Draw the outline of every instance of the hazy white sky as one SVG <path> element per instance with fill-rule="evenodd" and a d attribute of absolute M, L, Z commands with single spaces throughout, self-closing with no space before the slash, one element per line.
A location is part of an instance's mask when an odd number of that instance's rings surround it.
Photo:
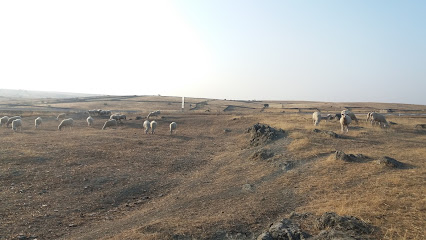
<path fill-rule="evenodd" d="M 165 1 L 89 1 L 0 1 L 0 88 L 108 94 L 152 95 L 156 94 L 178 96 L 239 99 L 341 101 L 370 101 L 426 104 L 426 1 L 394 1 L 390 0 L 364 1 L 337 1 L 287 1 L 213 0 L 209 1 L 187 0 Z"/>

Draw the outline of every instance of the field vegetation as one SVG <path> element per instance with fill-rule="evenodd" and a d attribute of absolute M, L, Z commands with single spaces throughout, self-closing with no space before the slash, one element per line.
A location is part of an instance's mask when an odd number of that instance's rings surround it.
<path fill-rule="evenodd" d="M 340 103 L 257 101 L 238 101 L 186 98 L 185 112 L 181 112 L 181 98 L 153 96 L 95 96 L 69 99 L 1 99 L 0 116 L 22 115 L 23 132 L 13 132 L 10 128 L 0 127 L 0 239 L 255 239 L 273 223 L 293 213 L 308 213 L 319 216 L 327 212 L 353 216 L 377 228 L 370 237 L 378 239 L 425 239 L 426 220 L 426 169 L 424 161 L 426 154 L 426 130 L 415 126 L 426 123 L 426 107 L 421 105 L 370 103 Z M 338 120 L 322 121 L 319 126 L 313 126 L 311 117 L 313 110 L 320 109 L 323 114 L 340 112 L 344 107 L 351 107 L 360 120 L 358 124 L 351 124 L 347 134 L 341 134 Z M 85 120 L 89 109 L 103 109 L 126 114 L 127 118 L 115 128 L 100 130 L 107 118 L 96 116 L 94 126 L 89 128 Z M 257 145 L 250 144 L 251 134 L 246 131 L 256 123 L 266 124 L 276 129 L 285 130 L 281 137 Z M 388 112 L 387 119 L 393 123 L 389 129 L 372 126 L 365 121 L 366 112 L 373 110 Z M 161 110 L 162 114 L 154 118 L 159 124 L 155 135 L 145 134 L 142 128 L 143 119 L 153 110 Z M 56 115 L 64 112 L 75 121 L 73 128 L 58 132 Z M 336 158 L 335 151 L 364 156 L 360 161 L 344 161 Z M 404 163 L 402 167 L 393 168 L 377 163 L 386 156 Z M 168 127 L 172 120 L 178 124 L 176 134 L 170 135 Z M 39 116 L 44 119 L 40 129 L 34 129 L 34 119 Z M 318 234 L 319 229 L 307 226 L 306 231 L 313 235 Z M 329 131 L 336 133 L 338 137 L 330 136 Z"/>

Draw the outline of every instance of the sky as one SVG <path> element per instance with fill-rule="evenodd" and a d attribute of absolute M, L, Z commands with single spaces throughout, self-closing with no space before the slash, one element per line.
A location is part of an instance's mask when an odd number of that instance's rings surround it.
<path fill-rule="evenodd" d="M 201 1 L 197 0 L 113 1 L 106 0 L 40 1 L 25 1 L 0 1 L 0 88 L 119 95 L 159 95 L 244 100 L 294 100 L 348 102 L 386 102 L 420 104 L 426 105 L 426 1 L 362 0 L 307 0 L 303 1 L 295 0 L 219 0 Z"/>

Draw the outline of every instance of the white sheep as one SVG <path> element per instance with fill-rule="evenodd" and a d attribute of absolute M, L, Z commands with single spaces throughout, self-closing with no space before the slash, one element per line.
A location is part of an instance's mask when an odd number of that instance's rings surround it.
<path fill-rule="evenodd" d="M 172 132 L 176 130 L 177 126 L 176 122 L 172 122 L 170 125 L 170 134 L 174 133 Z"/>
<path fill-rule="evenodd" d="M 37 117 L 35 120 L 35 128 L 37 129 L 42 123 L 42 118 L 41 117 Z"/>
<path fill-rule="evenodd" d="M 155 110 L 157 111 L 150 112 L 147 117 L 148 120 L 150 118 L 148 117 L 155 116 L 159 116 L 161 114 L 160 110 Z"/>
<path fill-rule="evenodd" d="M 155 130 L 157 126 L 157 122 L 155 120 L 150 123 L 151 130 L 151 134 L 154 134 L 155 132 Z"/>
<path fill-rule="evenodd" d="M 374 125 L 372 124 L 377 123 L 382 127 L 389 127 L 389 124 L 386 119 L 384 115 L 377 113 L 373 112 L 372 114 L 371 112 L 371 124 Z"/>
<path fill-rule="evenodd" d="M 325 119 L 327 122 L 334 119 L 335 117 L 335 116 L 331 114 L 327 114 L 327 117 L 326 115 Z"/>
<path fill-rule="evenodd" d="M 59 120 L 60 119 L 65 119 L 66 115 L 66 113 L 60 113 L 61 114 L 58 114 L 57 118 L 56 118 L 58 122 Z"/>
<path fill-rule="evenodd" d="M 366 118 L 367 123 L 369 121 L 371 121 L 371 116 L 373 112 L 368 112 L 367 115 L 367 120 Z"/>
<path fill-rule="evenodd" d="M 9 126 L 13 121 L 17 119 L 21 119 L 21 116 L 16 116 L 9 118 L 6 124 L 7 127 L 9 127 Z"/>
<path fill-rule="evenodd" d="M 349 110 L 342 110 L 341 114 L 343 115 L 343 114 L 347 115 L 352 119 L 350 120 L 354 120 L 357 124 L 358 123 L 358 119 L 356 117 L 354 113 Z"/>
<path fill-rule="evenodd" d="M 121 122 L 122 119 L 126 120 L 126 115 L 116 114 L 114 114 L 110 116 L 110 119 L 114 119 Z"/>
<path fill-rule="evenodd" d="M 100 113 L 96 110 L 88 110 L 88 114 L 91 116 L 99 115 L 97 114 Z"/>
<path fill-rule="evenodd" d="M 0 118 L 0 126 L 6 125 L 9 119 L 9 117 L 7 116 L 3 116 L 5 117 Z"/>
<path fill-rule="evenodd" d="M 147 134 L 150 128 L 150 122 L 147 120 L 145 120 L 143 124 L 144 130 L 145 128 L 145 133 Z"/>
<path fill-rule="evenodd" d="M 20 119 L 16 119 L 12 121 L 12 127 L 13 131 L 17 131 L 18 127 L 19 128 L 21 132 L 22 130 L 22 120 Z"/>
<path fill-rule="evenodd" d="M 321 113 L 319 111 L 315 111 L 317 112 L 314 112 L 312 118 L 313 118 L 313 122 L 315 126 L 319 125 L 319 124 L 321 120 Z"/>
<path fill-rule="evenodd" d="M 117 126 L 117 120 L 113 119 L 109 119 L 111 120 L 108 120 L 105 122 L 103 127 L 102 130 L 104 130 L 108 127 Z"/>
<path fill-rule="evenodd" d="M 348 131 L 348 126 L 351 122 L 352 121 L 350 116 L 343 113 L 342 114 L 340 120 L 341 128 L 341 130 L 344 134 L 345 130 L 344 132 L 345 128 L 347 133 Z"/>
<path fill-rule="evenodd" d="M 111 111 L 109 110 L 100 110 L 99 113 L 100 116 L 106 116 L 111 115 Z"/>
<path fill-rule="evenodd" d="M 87 122 L 89 127 L 93 125 L 94 120 L 90 115 L 86 120 Z"/>
<path fill-rule="evenodd" d="M 71 118 L 67 118 L 69 119 L 65 119 L 61 121 L 61 122 L 58 126 L 58 130 L 62 131 L 60 130 L 64 127 L 65 127 L 69 126 L 70 128 L 71 129 L 73 125 L 73 119 Z"/>

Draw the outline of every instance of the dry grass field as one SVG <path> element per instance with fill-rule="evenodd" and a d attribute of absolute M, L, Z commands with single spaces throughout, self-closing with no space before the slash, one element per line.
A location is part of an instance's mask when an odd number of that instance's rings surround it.
<path fill-rule="evenodd" d="M 184 113 L 180 111 L 181 99 L 177 97 L 143 96 L 107 96 L 66 99 L 1 99 L 0 116 L 22 115 L 23 132 L 13 132 L 10 128 L 0 127 L 0 239 L 255 239 L 273 223 L 293 212 L 319 215 L 328 212 L 354 216 L 378 228 L 371 236 L 377 239 L 426 239 L 426 165 L 426 130 L 415 127 L 426 122 L 426 106 L 405 104 L 232 101 L 226 100 L 188 98 Z M 312 125 L 311 113 L 317 108 L 324 114 L 340 112 L 344 107 L 351 107 L 360 120 L 358 124 L 351 124 L 348 133 L 342 135 L 338 121 L 321 122 L 319 126 Z M 250 145 L 250 135 L 246 130 L 257 123 L 267 124 L 274 128 L 284 130 L 284 135 L 276 140 L 256 146 Z M 106 118 L 95 116 L 95 125 L 89 128 L 85 120 L 89 109 L 105 109 L 126 114 L 128 119 L 114 128 L 101 130 Z M 394 124 L 388 130 L 365 123 L 365 115 L 368 111 L 385 109 L 393 114 L 386 117 Z M 144 134 L 141 120 L 136 120 L 137 116 L 145 117 L 149 112 L 157 109 L 162 111 L 161 116 L 155 118 L 158 123 L 156 134 Z M 58 131 L 55 116 L 63 111 L 75 121 L 74 128 Z M 366 156 L 360 161 L 348 162 L 334 158 L 336 151 Z M 385 156 L 391 157 L 405 164 L 400 168 L 392 168 L 376 163 Z M 40 115 L 44 121 L 40 129 L 34 129 L 34 119 Z M 168 126 L 174 120 L 178 125 L 176 134 L 170 135 Z M 309 225 L 306 230 L 313 235 L 320 231 Z M 255 154 L 261 150 L 269 153 L 268 157 L 260 157 Z M 337 139 L 323 132 L 332 131 L 340 135 Z"/>

